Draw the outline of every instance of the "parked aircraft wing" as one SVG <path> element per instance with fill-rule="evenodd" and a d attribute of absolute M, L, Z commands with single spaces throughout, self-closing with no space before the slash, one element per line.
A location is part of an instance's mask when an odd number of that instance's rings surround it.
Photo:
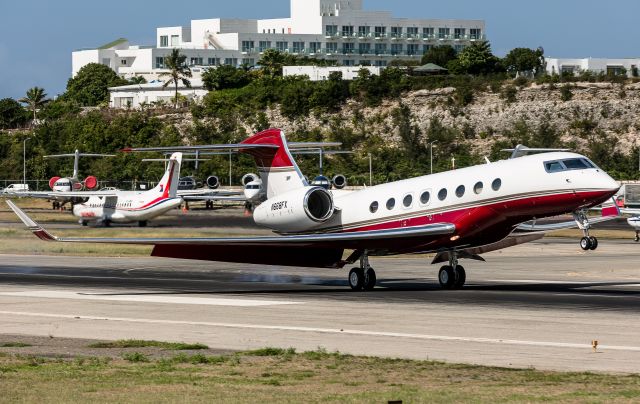
<path fill-rule="evenodd" d="M 357 250 L 383 248 L 394 242 L 402 246 L 403 240 L 422 241 L 426 244 L 442 237 L 447 237 L 457 231 L 454 224 L 446 223 L 396 229 L 357 232 L 235 238 L 60 238 L 53 235 L 34 221 L 11 201 L 6 202 L 28 228 L 41 240 L 70 243 L 89 243 L 135 245 L 154 245 L 152 256 L 213 261 L 236 262 L 272 265 L 320 267 L 340 267 L 346 264 L 342 257 L 345 250 Z"/>
<path fill-rule="evenodd" d="M 66 198 L 78 198 L 101 197 L 119 197 L 118 193 L 113 191 L 72 191 L 70 192 L 51 192 L 48 194 L 52 197 L 56 196 Z"/>
<path fill-rule="evenodd" d="M 181 196 L 183 200 L 188 201 L 218 201 L 241 202 L 246 202 L 247 198 L 239 194 L 237 196 L 233 196 L 229 195 L 228 196 L 222 195 L 199 195 Z"/>

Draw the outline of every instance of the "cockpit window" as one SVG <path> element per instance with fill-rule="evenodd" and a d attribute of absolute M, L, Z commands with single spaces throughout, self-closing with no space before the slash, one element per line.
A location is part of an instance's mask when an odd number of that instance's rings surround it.
<path fill-rule="evenodd" d="M 588 160 L 584 158 L 577 158 L 571 159 L 552 161 L 544 162 L 545 170 L 550 173 L 553 173 L 572 170 L 580 170 L 596 168 L 596 166 Z"/>

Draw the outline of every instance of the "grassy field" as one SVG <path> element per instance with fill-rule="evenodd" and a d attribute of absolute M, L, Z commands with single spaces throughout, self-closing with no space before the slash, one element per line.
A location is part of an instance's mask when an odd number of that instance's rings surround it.
<path fill-rule="evenodd" d="M 68 359 L 56 359 L 0 353 L 0 402 L 181 402 L 386 402 L 390 401 L 451 403 L 462 402 L 636 402 L 640 399 L 640 376 L 545 372 L 530 369 L 520 370 L 449 364 L 433 362 L 356 357 L 323 351 L 296 353 L 292 350 L 268 348 L 262 350 L 235 354 L 209 356 L 198 353 L 177 353 L 157 359 L 139 352 L 128 352 L 117 358 L 103 357 L 80 357 Z"/>

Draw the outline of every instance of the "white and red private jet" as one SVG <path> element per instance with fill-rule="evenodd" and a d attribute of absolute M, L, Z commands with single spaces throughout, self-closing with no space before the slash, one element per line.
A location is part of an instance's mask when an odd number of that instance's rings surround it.
<path fill-rule="evenodd" d="M 350 271 L 347 282 L 355 290 L 371 290 L 376 284 L 376 273 L 369 265 L 369 256 L 427 253 L 436 253 L 433 263 L 448 262 L 439 272 L 439 283 L 445 289 L 462 288 L 467 275 L 457 259 L 464 258 L 482 259 L 480 254 L 543 238 L 545 231 L 579 226 L 585 232 L 580 244 L 584 250 L 597 248 L 597 240 L 588 234 L 590 223 L 585 211 L 608 200 L 620 189 L 615 181 L 586 157 L 570 152 L 551 152 L 527 155 L 525 148 L 517 147 L 512 159 L 375 186 L 354 192 L 337 193 L 308 184 L 291 155 L 284 133 L 276 128 L 254 135 L 238 145 L 202 146 L 203 150 L 231 149 L 254 156 L 267 199 L 254 210 L 255 221 L 279 234 L 275 236 L 242 238 L 172 238 L 167 239 L 59 238 L 52 235 L 9 201 L 11 207 L 36 236 L 43 240 L 76 243 L 104 243 L 154 245 L 152 256 L 200 260 L 303 267 L 340 268 L 359 261 L 361 266 Z M 535 220 L 568 213 L 574 215 L 575 221 L 547 226 L 538 225 Z M 603 215 L 616 215 L 616 207 L 603 210 Z"/>

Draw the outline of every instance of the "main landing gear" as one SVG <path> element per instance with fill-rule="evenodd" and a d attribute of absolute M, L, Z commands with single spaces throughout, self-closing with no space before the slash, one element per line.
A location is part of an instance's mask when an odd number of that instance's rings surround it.
<path fill-rule="evenodd" d="M 377 281 L 376 274 L 373 268 L 369 267 L 368 252 L 365 250 L 360 259 L 360 268 L 354 268 L 350 271 L 348 279 L 349 285 L 354 291 L 361 291 L 359 290 L 369 291 L 373 290 Z"/>
<path fill-rule="evenodd" d="M 635 234 L 635 239 L 634 237 L 635 242 L 640 242 L 640 231 L 636 231 Z"/>
<path fill-rule="evenodd" d="M 463 266 L 458 264 L 458 260 L 457 253 L 454 251 L 449 254 L 449 265 L 442 267 L 439 272 L 438 279 L 441 287 L 446 290 L 461 289 L 464 285 L 466 281 L 466 272 Z"/>
<path fill-rule="evenodd" d="M 574 214 L 574 219 L 579 227 L 583 232 L 583 237 L 580 241 L 580 246 L 583 251 L 595 251 L 598 247 L 598 238 L 589 235 L 590 226 L 589 219 L 584 211 L 580 211 L 575 213 Z"/>

